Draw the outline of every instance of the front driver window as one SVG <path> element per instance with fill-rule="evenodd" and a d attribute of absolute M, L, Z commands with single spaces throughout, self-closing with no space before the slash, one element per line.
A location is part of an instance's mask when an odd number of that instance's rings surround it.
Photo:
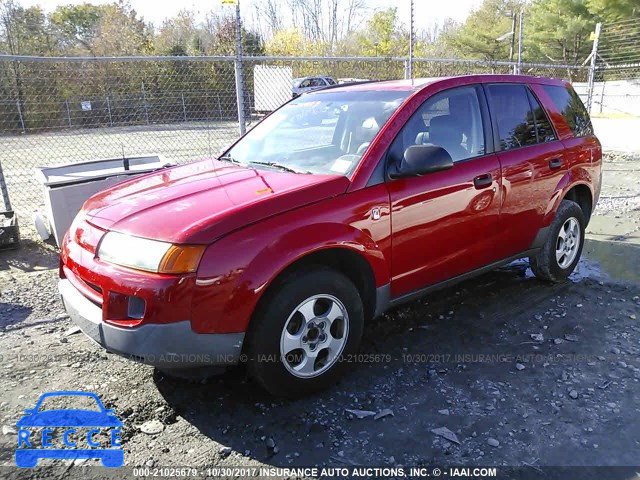
<path fill-rule="evenodd" d="M 428 99 L 413 115 L 399 134 L 391 148 L 391 158 L 396 161 L 401 158 L 404 152 L 409 146 L 421 144 L 432 144 L 444 148 L 452 158 L 456 162 L 483 155 L 485 151 L 484 135 L 479 103 L 475 86 L 456 88 L 442 92 Z"/>

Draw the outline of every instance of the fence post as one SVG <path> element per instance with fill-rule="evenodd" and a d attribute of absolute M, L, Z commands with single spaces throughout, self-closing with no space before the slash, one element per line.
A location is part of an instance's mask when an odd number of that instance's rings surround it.
<path fill-rule="evenodd" d="M 111 107 L 110 102 L 108 94 L 106 97 L 106 100 L 108 112 L 110 126 L 113 127 L 113 122 L 112 118 Z"/>
<path fill-rule="evenodd" d="M 246 131 L 246 127 L 244 105 L 244 88 L 242 62 L 243 53 L 242 50 L 241 22 L 240 13 L 240 5 L 238 0 L 236 3 L 236 58 L 234 62 L 235 72 L 235 81 L 238 117 L 239 129 L 240 135 L 244 135 Z"/>
<path fill-rule="evenodd" d="M 601 31 L 602 23 L 596 23 L 595 37 L 591 54 L 591 60 L 588 79 L 587 110 L 591 113 L 593 94 L 597 61 L 597 54 L 600 35 Z"/>
<path fill-rule="evenodd" d="M 216 96 L 218 109 L 219 119 L 222 120 L 223 120 L 221 105 L 219 92 L 216 92 Z"/>
<path fill-rule="evenodd" d="M 145 115 L 146 123 L 148 126 L 149 122 L 149 118 L 147 104 L 147 100 L 146 93 L 145 89 L 144 82 L 142 82 L 143 103 L 143 104 Z"/>
<path fill-rule="evenodd" d="M 183 113 L 184 121 L 187 122 L 187 115 L 185 103 L 184 94 L 182 91 L 181 94 Z"/>
<path fill-rule="evenodd" d="M 65 101 L 65 105 L 66 109 L 69 128 L 72 128 L 72 123 L 70 113 L 70 111 L 68 99 L 66 100 Z"/>
<path fill-rule="evenodd" d="M 25 124 L 23 116 L 22 111 L 20 104 L 20 100 L 17 100 L 16 103 L 18 114 L 22 129 L 22 133 L 25 133 L 26 131 Z"/>
<path fill-rule="evenodd" d="M 522 58 L 523 50 L 523 37 L 524 15 L 524 11 L 522 8 L 519 15 L 519 35 L 518 46 L 517 69 L 517 74 L 520 75 L 521 73 Z"/>
<path fill-rule="evenodd" d="M 4 208 L 7 212 L 12 210 L 9 196 L 8 192 L 8 188 L 5 181 L 1 162 L 0 163 L 0 193 L 2 196 L 4 204 Z"/>

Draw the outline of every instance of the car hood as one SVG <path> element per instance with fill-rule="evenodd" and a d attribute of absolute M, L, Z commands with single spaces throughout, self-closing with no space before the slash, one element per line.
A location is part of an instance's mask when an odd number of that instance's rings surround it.
<path fill-rule="evenodd" d="M 23 416 L 16 424 L 17 427 L 120 427 L 123 425 L 116 416 L 101 412 L 85 410 L 70 410 L 51 410 Z"/>
<path fill-rule="evenodd" d="M 85 202 L 83 210 L 89 222 L 101 228 L 152 239 L 181 243 L 208 243 L 233 230 L 271 216 L 346 192 L 349 182 L 346 177 L 339 175 L 312 175 L 246 168 L 211 159 L 207 159 L 186 165 L 160 170 L 113 186 L 95 195 Z"/>

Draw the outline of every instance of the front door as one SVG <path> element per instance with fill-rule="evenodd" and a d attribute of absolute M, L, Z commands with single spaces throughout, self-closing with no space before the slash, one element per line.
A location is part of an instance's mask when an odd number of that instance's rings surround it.
<path fill-rule="evenodd" d="M 487 140 L 485 136 L 486 112 L 481 106 L 484 99 L 478 86 L 466 86 L 444 91 L 428 99 L 414 114 L 393 142 L 389 152 L 389 163 L 398 162 L 409 146 L 422 143 L 431 143 L 445 148 L 455 162 L 452 169 L 425 175 L 387 181 L 391 204 L 392 244 L 392 297 L 397 297 L 486 265 L 490 257 L 489 252 L 495 239 L 499 216 L 501 171 L 497 155 L 487 153 Z"/>

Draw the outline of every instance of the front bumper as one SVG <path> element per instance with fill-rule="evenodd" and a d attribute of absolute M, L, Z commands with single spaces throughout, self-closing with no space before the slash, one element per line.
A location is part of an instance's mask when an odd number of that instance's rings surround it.
<path fill-rule="evenodd" d="M 109 351 L 139 362 L 161 368 L 172 369 L 208 366 L 230 366 L 238 363 L 245 333 L 209 334 L 201 334 L 193 331 L 189 320 L 163 324 L 145 324 L 132 328 L 122 328 L 102 321 L 102 310 L 76 289 L 66 278 L 59 282 L 59 291 L 66 310 L 73 322 L 90 338 Z"/>

